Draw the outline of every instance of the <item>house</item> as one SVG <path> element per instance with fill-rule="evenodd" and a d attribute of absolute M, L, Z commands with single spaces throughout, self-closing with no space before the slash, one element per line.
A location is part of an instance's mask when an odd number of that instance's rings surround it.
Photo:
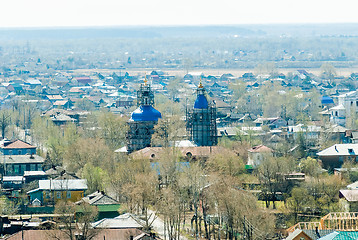
<path fill-rule="evenodd" d="M 334 232 L 334 230 L 330 230 L 324 229 L 325 230 L 317 229 L 297 229 L 289 235 L 285 240 L 316 240 L 329 234 L 333 232 Z"/>
<path fill-rule="evenodd" d="M 77 81 L 78 85 L 87 85 L 92 83 L 92 79 L 89 77 L 76 77 L 75 80 Z"/>
<path fill-rule="evenodd" d="M 120 206 L 119 202 L 107 195 L 103 192 L 99 191 L 97 191 L 84 197 L 80 200 L 75 203 L 78 205 L 85 203 L 97 207 L 98 213 L 97 219 L 111 218 L 116 217 L 119 215 L 118 210 Z"/>
<path fill-rule="evenodd" d="M 358 189 L 343 189 L 345 190 L 340 190 L 339 193 L 340 203 L 343 208 L 348 212 L 357 212 L 358 210 Z"/>
<path fill-rule="evenodd" d="M 254 167 L 257 167 L 265 158 L 274 156 L 273 155 L 273 150 L 270 148 L 266 146 L 262 145 L 257 145 L 259 146 L 255 146 L 248 150 L 248 161 L 247 165 Z"/>
<path fill-rule="evenodd" d="M 2 179 L 2 190 L 7 189 L 20 190 L 24 183 L 24 177 L 20 176 L 3 176 Z"/>
<path fill-rule="evenodd" d="M 349 143 L 358 143 L 358 131 L 356 130 L 347 130 L 345 133 L 346 141 Z"/>
<path fill-rule="evenodd" d="M 179 147 L 175 148 L 177 152 L 175 153 L 178 154 L 182 159 L 189 160 L 196 160 L 200 159 L 205 160 L 209 158 L 210 156 L 216 154 L 224 152 L 224 148 L 219 146 L 201 146 L 199 147 Z M 132 157 L 139 158 L 147 159 L 151 160 L 155 160 L 159 158 L 164 155 L 168 154 L 167 149 L 162 147 L 146 147 L 146 148 L 136 151 L 131 154 Z"/>
<path fill-rule="evenodd" d="M 295 231 L 290 234 L 287 238 L 284 239 L 286 240 L 314 240 L 311 237 L 302 230 L 300 229 L 296 229 Z"/>
<path fill-rule="evenodd" d="M 58 100 L 54 102 L 53 105 L 54 108 L 65 109 L 69 109 L 73 107 L 73 102 L 70 100 Z"/>
<path fill-rule="evenodd" d="M 59 126 L 66 125 L 68 123 L 75 123 L 77 122 L 76 119 L 73 118 L 67 115 L 60 113 L 61 114 L 54 115 L 50 117 L 50 118 L 55 125 Z"/>
<path fill-rule="evenodd" d="M 46 100 L 47 98 L 50 102 L 54 103 L 53 102 L 59 101 L 63 101 L 65 99 L 60 95 L 54 94 L 56 95 L 46 95 Z"/>
<path fill-rule="evenodd" d="M 101 228 L 114 229 L 141 229 L 145 226 L 144 222 L 133 215 L 129 213 L 128 213 L 120 215 L 114 218 L 106 218 L 98 221 L 92 224 L 93 228 L 97 229 Z"/>
<path fill-rule="evenodd" d="M 358 172 L 358 168 L 334 168 L 333 171 L 334 175 L 338 176 L 342 179 L 345 178 L 349 178 L 349 174 L 353 172 Z M 348 189 L 353 189 L 358 188 L 358 182 L 356 182 L 347 186 Z M 353 187 L 353 186 L 357 186 L 357 187 Z"/>
<path fill-rule="evenodd" d="M 36 154 L 36 147 L 28 143 L 21 140 L 16 140 L 12 141 L 4 141 L 3 146 L 1 146 L 1 148 L 3 155 L 19 155 L 32 154 Z"/>
<path fill-rule="evenodd" d="M 1 150 L 3 154 L 2 169 L 6 175 L 17 176 L 22 176 L 25 171 L 41 171 L 44 162 L 44 158 L 40 157 L 41 156 L 36 155 L 36 147 L 28 143 L 21 140 L 16 140 L 12 141 L 4 141 L 3 146 L 1 146 Z"/>
<path fill-rule="evenodd" d="M 40 80 L 36 79 L 29 79 L 27 80 L 26 80 L 24 84 L 28 86 L 32 89 L 36 88 L 37 87 L 42 85 L 42 82 Z"/>
<path fill-rule="evenodd" d="M 278 128 L 287 126 L 287 121 L 279 117 L 267 118 L 259 117 L 253 122 L 257 125 L 255 126 L 261 126 L 265 125 L 272 129 L 274 128 Z"/>
<path fill-rule="evenodd" d="M 159 70 L 153 70 L 150 74 L 150 76 L 149 76 L 152 80 L 156 80 L 156 81 L 163 77 L 165 73 L 163 71 Z"/>
<path fill-rule="evenodd" d="M 327 169 L 339 168 L 345 162 L 350 161 L 354 162 L 358 161 L 358 144 L 336 144 L 332 146 L 321 151 L 317 153 L 317 155 L 322 162 L 323 167 Z"/>
<path fill-rule="evenodd" d="M 25 183 L 29 183 L 33 181 L 47 179 L 47 176 L 45 172 L 40 170 L 41 171 L 24 171 L 23 178 L 24 176 Z"/>
<path fill-rule="evenodd" d="M 218 127 L 217 130 L 217 134 L 218 138 L 222 137 L 226 137 L 231 138 L 243 135 L 249 135 L 240 129 L 236 127 Z"/>
<path fill-rule="evenodd" d="M 85 93 L 86 92 L 79 87 L 72 87 L 68 92 L 69 96 L 82 98 L 82 97 Z"/>
<path fill-rule="evenodd" d="M 44 163 L 45 159 L 40 156 L 36 155 L 31 155 L 28 154 L 24 155 L 5 155 L 3 156 L 2 169 L 5 173 L 5 175 L 14 176 L 22 176 L 25 172 L 26 171 L 41 171 Z"/>
<path fill-rule="evenodd" d="M 346 123 L 346 117 L 350 116 L 350 115 L 352 111 L 356 113 L 358 112 L 358 91 L 350 91 L 352 92 L 345 93 L 338 96 L 338 103 L 335 107 L 331 108 L 330 107 L 331 115 L 331 122 L 344 126 Z"/>
<path fill-rule="evenodd" d="M 116 101 L 115 105 L 117 108 L 120 107 L 132 107 L 134 104 L 134 98 L 129 96 L 125 96 L 127 97 L 122 97 L 117 100 Z"/>
<path fill-rule="evenodd" d="M 313 125 L 309 125 L 307 126 L 303 124 L 298 124 L 295 126 L 289 126 L 287 127 L 287 131 L 286 133 L 288 138 L 293 138 L 291 139 L 295 140 L 302 134 L 305 139 L 308 140 L 316 140 L 319 138 L 322 128 L 319 126 Z"/>
<path fill-rule="evenodd" d="M 56 180 L 50 179 L 48 180 L 39 180 L 39 187 L 33 190 L 27 192 L 30 198 L 31 204 L 36 198 L 40 201 L 42 205 L 54 204 L 59 201 L 63 200 L 67 200 L 73 202 L 77 201 L 84 197 L 85 192 L 87 189 L 87 183 L 85 179 L 66 179 Z"/>
<path fill-rule="evenodd" d="M 243 79 L 247 79 L 251 80 L 255 78 L 255 75 L 254 74 L 250 72 L 247 72 L 243 74 L 242 77 Z"/>

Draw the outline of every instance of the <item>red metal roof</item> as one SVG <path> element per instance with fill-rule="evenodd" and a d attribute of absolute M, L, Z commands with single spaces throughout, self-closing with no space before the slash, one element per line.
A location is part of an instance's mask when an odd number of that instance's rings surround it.
<path fill-rule="evenodd" d="M 21 140 L 16 140 L 11 143 L 6 145 L 7 146 L 2 146 L 3 149 L 15 149 L 32 148 L 36 148 L 36 146 L 34 146 Z"/>

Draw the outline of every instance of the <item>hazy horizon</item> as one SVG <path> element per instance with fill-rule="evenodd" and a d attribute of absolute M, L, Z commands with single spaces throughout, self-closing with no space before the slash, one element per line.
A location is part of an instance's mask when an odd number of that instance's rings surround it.
<path fill-rule="evenodd" d="M 316 0 L 312 1 L 308 0 L 294 1 L 276 0 L 270 1 L 260 0 L 244 1 L 226 0 L 218 2 L 210 2 L 202 0 L 191 1 L 187 0 L 176 1 L 154 0 L 147 1 L 143 0 L 122 1 L 112 0 L 78 0 L 74 1 L 68 0 L 57 2 L 42 0 L 14 0 L 12 1 L 4 1 L 1 5 L 3 10 L 0 16 L 0 28 L 63 27 L 72 27 L 139 26 L 198 26 L 256 24 L 281 24 L 291 23 L 295 24 L 318 23 L 358 23 L 358 16 L 355 11 L 353 0 L 331 1 Z"/>

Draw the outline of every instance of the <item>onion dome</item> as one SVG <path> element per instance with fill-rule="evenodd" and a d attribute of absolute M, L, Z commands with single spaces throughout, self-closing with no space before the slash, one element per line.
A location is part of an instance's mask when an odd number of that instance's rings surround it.
<path fill-rule="evenodd" d="M 161 118 L 161 113 L 150 105 L 143 105 L 139 107 L 131 114 L 131 121 L 158 121 L 159 118 Z"/>
<path fill-rule="evenodd" d="M 321 99 L 321 103 L 324 104 L 334 104 L 334 102 L 332 98 L 328 96 L 323 96 Z"/>
<path fill-rule="evenodd" d="M 194 109 L 207 109 L 208 107 L 208 102 L 206 97 L 204 96 L 206 95 L 199 94 L 198 96 L 197 94 L 197 98 L 194 104 Z"/>

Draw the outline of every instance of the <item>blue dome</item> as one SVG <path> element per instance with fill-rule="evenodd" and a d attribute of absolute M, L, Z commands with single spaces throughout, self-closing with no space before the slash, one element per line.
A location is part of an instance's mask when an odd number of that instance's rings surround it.
<path fill-rule="evenodd" d="M 321 99 L 321 103 L 324 104 L 334 104 L 334 102 L 332 98 L 327 96 L 323 96 Z"/>
<path fill-rule="evenodd" d="M 205 95 L 200 95 L 202 94 L 198 95 L 196 100 L 194 104 L 194 108 L 197 109 L 207 109 L 208 107 L 208 103 L 206 98 Z"/>
<path fill-rule="evenodd" d="M 147 105 L 143 105 L 145 106 L 141 106 L 134 111 L 131 115 L 131 119 L 129 120 L 138 121 L 158 121 L 159 118 L 161 118 L 161 113 L 157 110 L 152 107 L 153 106 Z"/>

